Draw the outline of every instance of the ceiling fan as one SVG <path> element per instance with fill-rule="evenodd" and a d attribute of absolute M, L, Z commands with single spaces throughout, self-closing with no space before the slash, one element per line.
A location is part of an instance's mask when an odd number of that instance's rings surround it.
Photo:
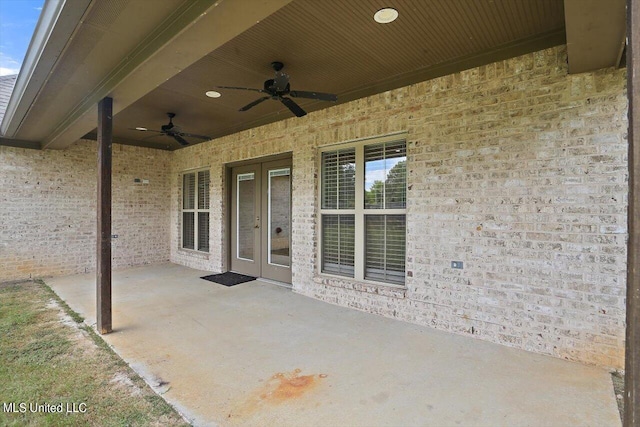
<path fill-rule="evenodd" d="M 289 75 L 281 71 L 285 64 L 276 61 L 270 64 L 275 71 L 275 78 L 264 81 L 263 89 L 257 89 L 241 87 L 219 86 L 217 88 L 255 91 L 267 94 L 267 96 L 262 97 L 242 107 L 239 111 L 246 111 L 268 99 L 277 100 L 281 102 L 294 114 L 299 118 L 307 114 L 295 101 L 288 97 L 313 99 L 325 101 L 337 101 L 337 96 L 333 94 L 307 91 L 290 91 Z"/>
<path fill-rule="evenodd" d="M 160 134 L 151 136 L 152 137 L 163 135 L 170 137 L 174 139 L 180 144 L 184 146 L 189 145 L 189 142 L 184 138 L 195 138 L 205 140 L 209 140 L 213 138 L 204 135 L 200 135 L 182 132 L 180 127 L 173 124 L 172 120 L 177 114 L 169 112 L 167 115 L 169 118 L 169 123 L 161 126 L 161 130 L 153 130 L 142 127 L 137 127 L 131 130 L 154 132 Z"/>

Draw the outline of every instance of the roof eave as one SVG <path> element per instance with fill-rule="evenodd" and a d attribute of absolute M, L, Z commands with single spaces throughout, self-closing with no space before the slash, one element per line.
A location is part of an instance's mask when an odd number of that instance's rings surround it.
<path fill-rule="evenodd" d="M 14 138 L 29 110 L 46 82 L 58 59 L 64 50 L 91 3 L 91 0 L 47 0 L 44 5 L 27 51 L 3 119 L 0 125 L 0 135 L 5 138 Z"/>

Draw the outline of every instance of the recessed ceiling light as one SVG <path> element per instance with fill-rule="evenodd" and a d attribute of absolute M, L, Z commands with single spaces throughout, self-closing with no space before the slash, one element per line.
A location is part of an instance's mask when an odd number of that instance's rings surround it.
<path fill-rule="evenodd" d="M 147 131 L 148 129 L 144 127 L 136 127 L 135 130 L 142 131 Z"/>
<path fill-rule="evenodd" d="M 217 98 L 221 97 L 221 93 L 216 91 L 210 90 L 205 93 L 206 96 L 212 98 Z"/>
<path fill-rule="evenodd" d="M 390 23 L 394 21 L 398 18 L 399 14 L 397 10 L 393 8 L 384 8 L 377 11 L 374 15 L 374 20 L 379 23 L 385 24 Z"/>

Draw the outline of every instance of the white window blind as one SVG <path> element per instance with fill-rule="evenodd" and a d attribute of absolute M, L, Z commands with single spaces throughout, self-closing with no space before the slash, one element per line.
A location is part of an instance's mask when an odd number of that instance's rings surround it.
<path fill-rule="evenodd" d="M 365 278 L 380 281 L 398 283 L 403 283 L 405 276 L 406 221 L 405 215 L 365 215 Z"/>
<path fill-rule="evenodd" d="M 193 173 L 183 175 L 183 209 L 195 209 L 195 179 L 196 177 L 194 173 Z"/>
<path fill-rule="evenodd" d="M 183 247 L 189 249 L 195 249 L 195 239 L 194 216 L 194 212 L 183 212 Z"/>
<path fill-rule="evenodd" d="M 198 250 L 201 251 L 208 252 L 209 248 L 209 212 L 198 212 Z"/>
<path fill-rule="evenodd" d="M 208 170 L 202 171 L 193 172 L 183 174 L 183 195 L 182 218 L 182 247 L 188 249 L 209 252 L 209 188 L 210 174 Z"/>
<path fill-rule="evenodd" d="M 209 209 L 209 179 L 210 175 L 209 171 L 198 171 L 198 209 L 207 210 Z"/>
<path fill-rule="evenodd" d="M 355 149 L 350 149 L 327 152 L 324 152 L 322 156 L 322 209 L 353 209 L 355 206 Z"/>
<path fill-rule="evenodd" d="M 354 271 L 355 224 L 354 215 L 322 215 L 322 234 L 323 246 L 322 269 L 326 272 L 353 277 Z"/>

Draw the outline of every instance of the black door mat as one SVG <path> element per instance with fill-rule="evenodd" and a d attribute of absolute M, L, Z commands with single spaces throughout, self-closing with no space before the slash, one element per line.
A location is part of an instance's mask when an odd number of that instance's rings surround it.
<path fill-rule="evenodd" d="M 228 287 L 255 280 L 257 277 L 249 276 L 232 272 L 226 272 L 224 273 L 216 274 L 200 277 L 203 279 L 220 284 Z"/>

